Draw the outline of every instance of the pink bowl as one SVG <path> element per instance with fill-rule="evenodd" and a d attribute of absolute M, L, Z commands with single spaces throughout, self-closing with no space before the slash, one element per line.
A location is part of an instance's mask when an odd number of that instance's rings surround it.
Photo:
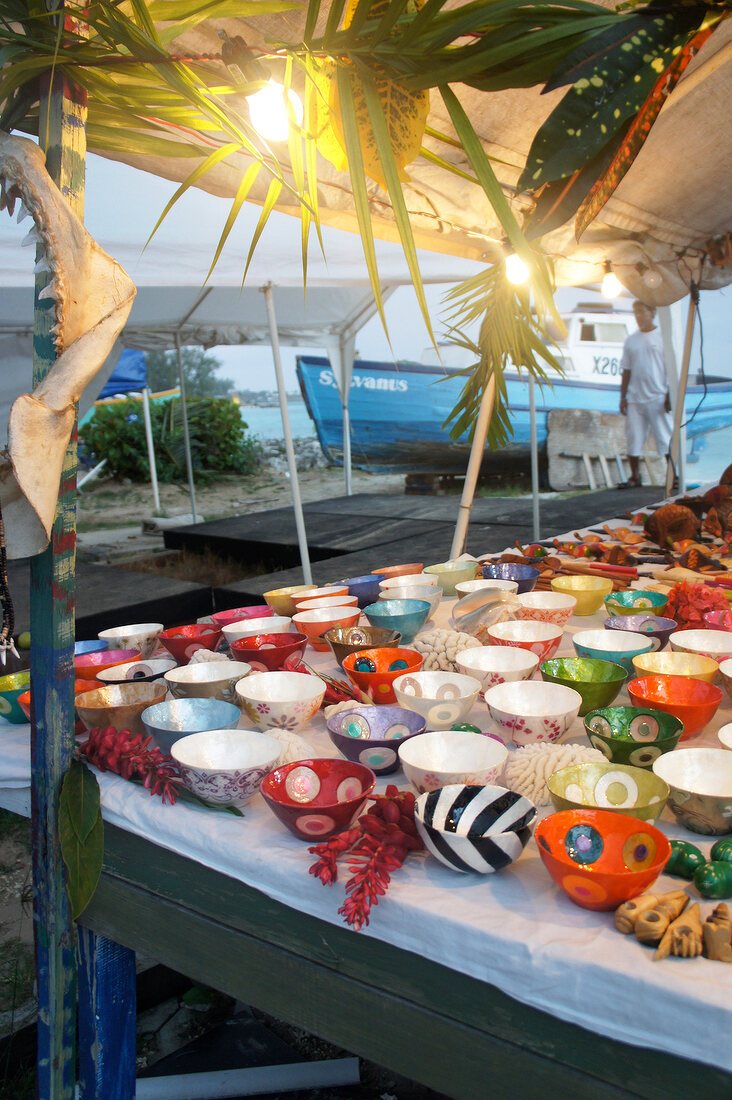
<path fill-rule="evenodd" d="M 141 655 L 139 650 L 104 650 L 79 655 L 74 658 L 75 679 L 81 679 L 95 681 L 97 673 L 118 664 L 139 660 Z"/>
<path fill-rule="evenodd" d="M 706 628 L 717 630 L 732 631 L 732 610 L 713 610 L 715 611 L 706 612 L 702 617 Z"/>
<path fill-rule="evenodd" d="M 327 641 L 321 639 L 326 632 L 337 627 L 348 628 L 356 625 L 360 616 L 360 611 L 358 607 L 341 607 L 326 609 L 308 610 L 296 613 L 293 617 L 292 621 L 296 629 L 307 635 L 310 644 L 315 650 L 328 651 L 329 647 Z"/>
<path fill-rule="evenodd" d="M 561 642 L 563 635 L 562 628 L 553 624 L 537 621 L 528 621 L 515 620 L 492 624 L 487 631 L 491 644 L 511 646 L 526 650 L 538 656 L 540 661 L 547 660 L 555 654 Z"/>
<path fill-rule="evenodd" d="M 191 624 L 162 631 L 159 640 L 179 664 L 186 664 L 197 650 L 204 649 L 214 651 L 217 647 L 222 635 L 222 627 L 211 624 Z"/>
<path fill-rule="evenodd" d="M 349 826 L 362 809 L 375 784 L 375 774 L 362 764 L 344 759 L 319 758 L 302 760 L 276 768 L 263 779 L 260 790 L 271 810 L 296 837 L 310 841 L 324 839 Z"/>
<path fill-rule="evenodd" d="M 233 641 L 230 647 L 232 655 L 235 660 L 249 664 L 253 671 L 280 671 L 285 661 L 291 656 L 303 657 L 307 643 L 307 636 L 301 633 L 287 632 L 281 633 L 261 634 L 250 636 Z"/>
<path fill-rule="evenodd" d="M 233 609 L 229 609 L 214 613 L 211 617 L 214 623 L 220 627 L 233 623 L 253 618 L 272 616 L 274 612 L 272 607 L 267 604 L 261 605 L 253 605 Z"/>

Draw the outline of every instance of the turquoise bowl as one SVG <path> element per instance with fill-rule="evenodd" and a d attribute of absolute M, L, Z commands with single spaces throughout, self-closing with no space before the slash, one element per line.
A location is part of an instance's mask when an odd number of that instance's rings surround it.
<path fill-rule="evenodd" d="M 0 716 L 7 721 L 16 724 L 25 723 L 29 720 L 18 702 L 18 697 L 30 688 L 30 670 L 27 669 L 0 677 Z"/>
<path fill-rule="evenodd" d="M 612 593 L 603 600 L 609 616 L 629 616 L 644 612 L 651 615 L 662 616 L 668 602 L 668 597 L 664 594 L 652 591 L 630 589 Z"/>
<path fill-rule="evenodd" d="M 596 629 L 576 633 L 573 639 L 574 647 L 578 656 L 612 662 L 622 666 L 631 679 L 637 675 L 632 662 L 634 657 L 657 648 L 655 639 L 629 631 Z"/>
<path fill-rule="evenodd" d="M 555 658 L 540 663 L 539 670 L 543 680 L 563 685 L 575 689 L 583 698 L 578 714 L 583 718 L 589 711 L 610 706 L 620 691 L 627 677 L 623 666 L 609 661 L 580 657 L 578 658 Z"/>
<path fill-rule="evenodd" d="M 364 613 L 372 626 L 385 628 L 399 632 L 402 636 L 402 645 L 408 645 L 427 620 L 431 605 L 428 601 L 408 599 L 409 600 L 381 600 L 364 608 Z"/>

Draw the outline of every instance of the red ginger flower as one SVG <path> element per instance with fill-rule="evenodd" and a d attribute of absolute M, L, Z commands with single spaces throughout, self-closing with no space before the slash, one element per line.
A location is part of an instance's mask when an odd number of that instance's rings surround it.
<path fill-rule="evenodd" d="M 174 804 L 177 798 L 177 786 L 180 782 L 176 766 L 171 757 L 163 754 L 159 748 L 150 748 L 151 736 L 145 739 L 139 734 L 132 734 L 129 729 L 117 730 L 114 726 L 96 727 L 89 731 L 88 740 L 78 747 L 77 752 L 101 771 L 111 771 L 128 780 L 139 780 L 145 788 L 150 790 L 151 795 L 160 795 L 164 803 Z"/>
<path fill-rule="evenodd" d="M 730 604 L 722 590 L 700 583 L 692 583 L 685 581 L 675 584 L 669 594 L 666 615 L 676 621 L 680 629 L 704 628 L 703 614 L 712 610 L 729 610 Z"/>

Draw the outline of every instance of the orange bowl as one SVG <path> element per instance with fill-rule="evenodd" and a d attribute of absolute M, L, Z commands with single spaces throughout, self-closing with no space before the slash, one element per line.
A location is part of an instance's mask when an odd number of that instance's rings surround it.
<path fill-rule="evenodd" d="M 74 657 L 75 678 L 93 681 L 95 687 L 99 686 L 96 682 L 97 673 L 113 666 L 141 659 L 140 650 L 103 650 L 80 654 Z"/>
<path fill-rule="evenodd" d="M 393 682 L 400 675 L 417 672 L 422 668 L 423 658 L 417 651 L 403 647 L 363 649 L 343 657 L 342 666 L 350 680 L 376 704 L 396 704 L 396 697 L 393 688 Z"/>
<path fill-rule="evenodd" d="M 621 903 L 646 891 L 661 873 L 671 853 L 670 843 L 663 833 L 645 821 L 608 810 L 581 809 L 560 811 L 547 817 L 536 826 L 535 840 L 544 865 L 556 884 L 560 886 L 574 903 L 584 908 L 598 911 L 615 909 Z"/>
<path fill-rule="evenodd" d="M 714 716 L 723 697 L 722 689 L 713 684 L 687 676 L 655 675 L 631 680 L 626 686 L 632 705 L 659 710 L 676 716 L 685 725 L 680 740 L 685 741 L 698 735 Z"/>
<path fill-rule="evenodd" d="M 371 570 L 372 574 L 380 574 L 385 579 L 412 574 L 421 574 L 423 571 L 423 563 L 410 563 L 406 564 L 394 565 Z"/>
<path fill-rule="evenodd" d="M 312 648 L 319 651 L 327 651 L 329 647 L 327 641 L 321 637 L 328 631 L 339 627 L 346 628 L 355 626 L 358 622 L 360 615 L 359 607 L 336 606 L 336 607 L 299 611 L 291 618 L 295 629 L 306 635 Z"/>

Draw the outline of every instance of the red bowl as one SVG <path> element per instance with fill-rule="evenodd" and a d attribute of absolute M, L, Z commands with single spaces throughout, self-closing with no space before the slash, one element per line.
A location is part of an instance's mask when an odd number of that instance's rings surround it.
<path fill-rule="evenodd" d="M 225 610 L 214 613 L 211 617 L 213 621 L 217 626 L 221 627 L 252 618 L 263 617 L 271 617 L 274 613 L 274 609 L 267 604 L 261 605 L 254 605 Z"/>
<path fill-rule="evenodd" d="M 354 685 L 367 695 L 374 704 L 396 704 L 396 698 L 393 688 L 393 682 L 398 676 L 419 671 L 423 664 L 423 657 L 417 651 L 405 647 L 363 649 L 343 657 L 342 667 Z"/>
<path fill-rule="evenodd" d="M 179 664 L 187 664 L 196 651 L 202 649 L 213 651 L 217 648 L 222 634 L 222 627 L 211 624 L 193 624 L 163 630 L 159 636 L 159 640 Z"/>
<path fill-rule="evenodd" d="M 249 664 L 253 671 L 276 671 L 281 670 L 285 661 L 292 655 L 303 658 L 308 636 L 300 633 L 286 632 L 282 633 L 259 634 L 235 640 L 230 647 L 232 656 L 238 661 Z"/>
<path fill-rule="evenodd" d="M 372 771 L 360 763 L 341 759 L 319 758 L 300 760 L 274 769 L 263 779 L 260 790 L 271 810 L 296 837 L 310 841 L 324 839 L 348 827 L 361 811 L 375 784 L 376 778 Z"/>
<path fill-rule="evenodd" d="M 97 673 L 116 665 L 141 659 L 141 654 L 139 650 L 111 650 L 110 649 L 77 655 L 74 659 L 75 678 L 90 681 L 96 681 Z M 95 687 L 100 686 L 95 683 Z"/>
<path fill-rule="evenodd" d="M 703 618 L 704 624 L 706 628 L 719 630 L 732 631 L 732 610 L 715 610 L 704 613 Z"/>
<path fill-rule="evenodd" d="M 574 903 L 584 908 L 598 911 L 614 909 L 623 902 L 646 891 L 661 873 L 671 853 L 670 843 L 661 831 L 644 821 L 609 810 L 583 809 L 562 811 L 548 816 L 536 826 L 535 839 L 543 863 L 556 884 L 560 886 Z"/>
<path fill-rule="evenodd" d="M 682 741 L 688 740 L 698 735 L 714 716 L 723 697 L 722 689 L 713 684 L 686 676 L 664 675 L 654 675 L 630 680 L 626 686 L 632 705 L 659 710 L 676 716 L 683 724 Z"/>

